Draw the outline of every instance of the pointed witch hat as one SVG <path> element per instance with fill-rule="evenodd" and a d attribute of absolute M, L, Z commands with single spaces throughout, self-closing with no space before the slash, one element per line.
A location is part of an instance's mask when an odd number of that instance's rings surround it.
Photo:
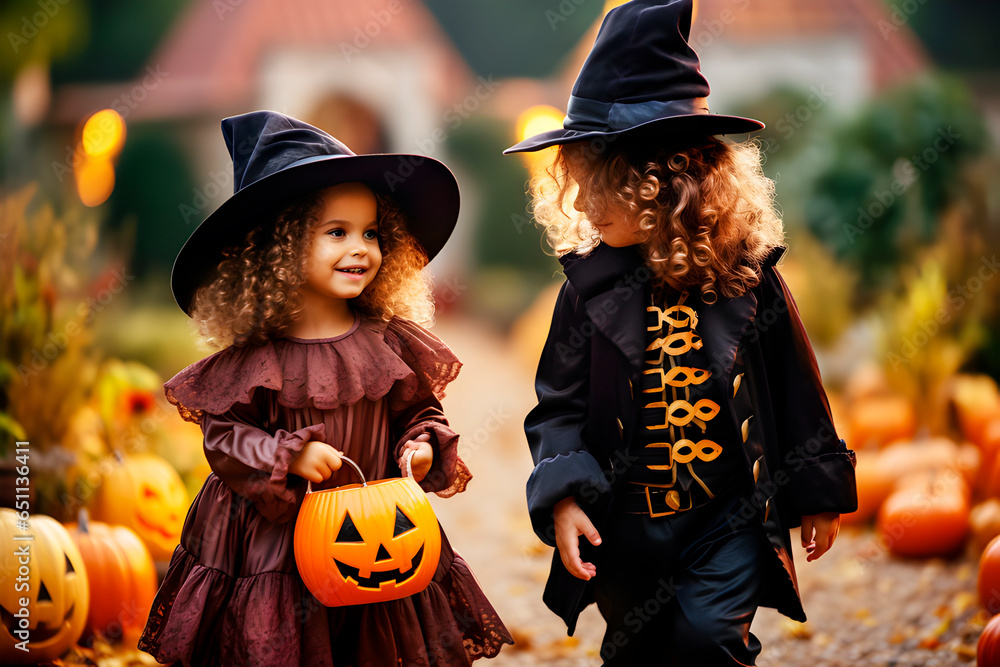
<path fill-rule="evenodd" d="M 633 1 L 610 10 L 604 20 L 594 45 L 573 87 L 562 129 L 549 131 L 530 137 L 507 149 L 504 153 L 528 152 L 572 142 L 615 138 L 619 136 L 640 136 L 654 141 L 725 134 L 740 134 L 763 129 L 764 123 L 753 119 L 710 113 L 707 102 L 709 84 L 700 71 L 699 58 L 689 43 L 692 15 L 692 0 Z"/>
<path fill-rule="evenodd" d="M 226 248 L 241 244 L 247 233 L 262 221 L 273 217 L 296 198 L 340 183 L 361 182 L 376 193 L 390 195 L 404 213 L 407 230 L 420 244 L 430 260 L 440 251 L 455 227 L 459 209 L 459 191 L 455 177 L 443 163 L 426 156 L 403 154 L 356 154 L 329 134 L 304 122 L 274 111 L 256 111 L 222 120 L 222 131 L 233 161 L 234 194 L 196 228 L 177 256 L 171 275 L 171 288 L 178 305 L 189 314 L 195 291 L 213 277 Z"/>

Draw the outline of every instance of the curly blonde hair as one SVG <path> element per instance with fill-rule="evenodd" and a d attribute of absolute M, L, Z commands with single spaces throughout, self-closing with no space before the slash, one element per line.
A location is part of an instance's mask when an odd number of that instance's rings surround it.
<path fill-rule="evenodd" d="M 205 343 L 214 348 L 263 344 L 282 335 L 301 312 L 302 306 L 298 288 L 305 281 L 304 266 L 311 249 L 311 231 L 317 223 L 323 200 L 317 191 L 290 204 L 271 221 L 258 225 L 247 234 L 242 246 L 227 248 L 213 280 L 196 291 L 191 314 Z M 395 315 L 423 324 L 431 324 L 434 310 L 430 278 L 424 270 L 428 260 L 425 251 L 406 229 L 404 214 L 389 197 L 376 194 L 379 244 L 382 254 L 381 267 L 372 281 L 358 297 L 350 300 L 351 308 L 363 316 L 387 321 Z"/>
<path fill-rule="evenodd" d="M 641 251 L 654 275 L 654 289 L 671 285 L 699 290 L 705 303 L 713 303 L 719 294 L 732 299 L 760 283 L 760 264 L 772 249 L 783 244 L 783 226 L 774 204 L 774 183 L 762 173 L 760 147 L 754 142 L 731 144 L 710 137 L 693 146 L 668 147 L 622 141 L 597 152 L 587 141 L 561 145 L 552 166 L 531 180 L 534 218 L 545 228 L 546 240 L 559 256 L 572 251 L 585 255 L 600 242 L 600 234 L 584 214 L 572 209 L 579 192 L 587 192 L 588 201 L 580 207 L 598 218 L 610 207 L 620 208 L 639 225 Z M 570 162 L 580 182 L 570 176 Z"/>

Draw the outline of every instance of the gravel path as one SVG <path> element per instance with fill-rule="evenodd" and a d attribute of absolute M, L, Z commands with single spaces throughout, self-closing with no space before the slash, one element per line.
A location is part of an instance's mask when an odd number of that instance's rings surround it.
<path fill-rule="evenodd" d="M 533 405 L 532 373 L 502 338 L 491 331 L 462 320 L 444 320 L 434 329 L 466 363 L 460 377 L 449 389 L 444 407 L 453 425 L 463 436 L 462 455 L 476 476 L 466 493 L 447 500 L 434 498 L 433 503 L 454 547 L 466 558 L 518 643 L 485 665 L 573 667 L 598 665 L 603 622 L 593 605 L 583 613 L 575 637 L 567 638 L 562 621 L 542 605 L 541 596 L 552 550 L 539 543 L 529 527 L 523 485 L 532 467 L 522 429 L 522 418 Z M 817 562 L 806 564 L 802 552 L 794 554 L 809 623 L 796 624 L 765 608 L 759 612 L 752 628 L 765 647 L 757 663 L 759 667 L 919 666 L 974 665 L 975 645 L 985 621 L 976 601 L 976 559 L 969 554 L 952 560 L 900 560 L 887 555 L 870 529 L 843 530 L 834 549 Z"/>

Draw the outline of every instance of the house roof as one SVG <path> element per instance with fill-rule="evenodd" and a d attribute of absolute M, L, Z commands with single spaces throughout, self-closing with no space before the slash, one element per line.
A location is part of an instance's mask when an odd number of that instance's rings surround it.
<path fill-rule="evenodd" d="M 425 5 L 417 0 L 193 0 L 150 60 L 148 68 L 162 73 L 161 80 L 144 92 L 142 101 L 131 110 L 131 119 L 169 118 L 208 113 L 216 115 L 242 108 L 254 100 L 262 61 L 271 53 L 284 49 L 330 51 L 348 66 L 350 57 L 359 56 L 368 48 L 419 51 L 436 69 L 430 78 L 431 94 L 443 107 L 464 95 L 472 73 Z M 67 86 L 60 90 L 55 108 L 56 121 L 75 122 L 90 111 L 107 106 L 143 83 L 144 71 L 133 81 L 126 84 Z"/>

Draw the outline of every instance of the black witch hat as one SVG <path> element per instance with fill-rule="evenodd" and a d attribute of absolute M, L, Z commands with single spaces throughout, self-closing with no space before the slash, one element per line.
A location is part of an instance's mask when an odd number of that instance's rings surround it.
<path fill-rule="evenodd" d="M 572 90 L 562 129 L 540 133 L 509 148 L 503 153 L 535 151 L 558 144 L 630 135 L 670 138 L 745 133 L 762 129 L 765 124 L 752 119 L 710 113 L 707 102 L 709 84 L 700 71 L 699 58 L 688 42 L 692 17 L 692 0 L 633 1 L 610 11 L 604 19 L 593 48 L 583 66 Z"/>
<path fill-rule="evenodd" d="M 358 182 L 367 185 L 374 193 L 389 194 L 404 213 L 408 232 L 421 244 L 429 259 L 438 253 L 454 229 L 459 211 L 459 190 L 454 175 L 443 163 L 426 156 L 403 154 L 356 154 L 328 133 L 296 119 L 273 111 L 256 111 L 222 120 L 222 130 L 233 161 L 234 194 L 196 228 L 176 258 L 171 277 L 172 292 L 179 306 L 189 313 L 195 291 L 212 278 L 226 248 L 241 244 L 249 231 L 298 197 L 341 183 Z"/>

